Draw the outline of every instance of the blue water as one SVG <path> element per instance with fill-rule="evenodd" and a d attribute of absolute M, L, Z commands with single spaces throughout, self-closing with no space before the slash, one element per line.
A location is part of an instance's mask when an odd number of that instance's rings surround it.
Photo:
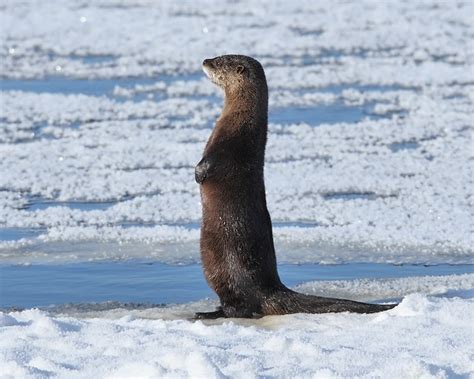
<path fill-rule="evenodd" d="M 84 303 L 112 301 L 142 303 L 163 304 L 185 303 L 215 296 L 205 282 L 201 266 L 197 264 L 189 265 L 170 265 L 151 262 L 128 261 L 122 262 L 81 263 L 57 265 L 0 265 L 0 308 L 19 307 L 40 307 L 70 303 Z M 284 283 L 289 286 L 316 280 L 338 280 L 362 278 L 382 278 L 405 277 L 425 275 L 443 275 L 469 273 L 474 271 L 473 265 L 441 265 L 433 266 L 411 265 L 369 264 L 320 265 L 313 264 L 299 265 L 279 264 L 279 273 Z"/>
<path fill-rule="evenodd" d="M 0 228 L 0 241 L 16 241 L 22 239 L 39 237 L 38 236 L 45 232 L 45 228 Z"/>
<path fill-rule="evenodd" d="M 52 207 L 61 207 L 59 206 L 67 207 L 71 209 L 76 209 L 85 211 L 98 210 L 105 210 L 109 208 L 113 205 L 117 203 L 113 201 L 58 201 L 42 199 L 35 199 L 30 202 L 25 208 L 30 211 L 43 210 Z"/>
<path fill-rule="evenodd" d="M 62 77 L 51 77 L 40 80 L 36 79 L 23 79 L 19 80 L 13 79 L 2 79 L 0 82 L 0 87 L 2 91 L 9 90 L 14 90 L 41 93 L 82 94 L 97 96 L 104 95 L 111 93 L 116 85 L 130 87 L 136 84 L 151 84 L 157 81 L 150 79 L 115 79 L 117 80 L 101 79 L 90 80 L 82 79 L 73 79 Z"/>
<path fill-rule="evenodd" d="M 357 106 L 348 106 L 339 102 L 333 103 L 335 104 L 307 107 L 276 108 L 269 113 L 269 122 L 274 123 L 290 124 L 299 123 L 306 123 L 310 125 L 328 124 L 344 122 L 349 123 L 355 123 L 368 116 L 368 111 L 361 107 Z"/>
<path fill-rule="evenodd" d="M 167 83 L 177 80 L 185 80 L 200 79 L 203 75 L 195 73 L 195 74 L 182 75 L 178 76 L 170 75 L 162 75 L 150 78 L 125 78 L 103 79 L 75 79 L 59 76 L 48 77 L 43 79 L 4 79 L 0 80 L 0 91 L 14 90 L 39 93 L 81 94 L 94 96 L 111 95 L 115 86 L 128 88 L 132 88 L 136 85 L 150 85 L 162 80 Z"/>

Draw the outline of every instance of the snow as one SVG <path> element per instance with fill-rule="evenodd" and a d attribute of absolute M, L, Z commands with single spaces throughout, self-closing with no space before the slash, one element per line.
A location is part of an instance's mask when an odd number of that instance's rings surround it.
<path fill-rule="evenodd" d="M 474 351 L 472 322 L 473 313 L 472 294 L 469 298 L 428 296 L 418 293 L 406 296 L 397 308 L 383 313 L 368 315 L 343 314 L 270 316 L 257 320 L 221 320 L 214 322 L 188 321 L 184 319 L 167 319 L 154 309 L 143 311 L 127 312 L 122 316 L 111 311 L 103 312 L 100 317 L 90 317 L 53 314 L 34 309 L 0 314 L 0 363 L 4 377 L 40 377 L 56 375 L 64 378 L 75 377 L 205 377 L 209 378 L 236 377 L 374 377 L 435 378 L 472 376 L 474 372 L 471 358 Z M 196 305 L 187 305 L 187 312 L 199 309 Z"/>

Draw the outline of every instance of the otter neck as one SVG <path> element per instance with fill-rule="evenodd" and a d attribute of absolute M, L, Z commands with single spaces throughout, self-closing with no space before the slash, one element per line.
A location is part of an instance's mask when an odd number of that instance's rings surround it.
<path fill-rule="evenodd" d="M 266 83 L 262 83 L 258 88 L 251 86 L 242 86 L 234 90 L 225 89 L 225 96 L 224 107 L 220 119 L 227 121 L 217 123 L 216 138 L 219 139 L 219 136 L 224 135 L 228 138 L 237 138 L 244 143 L 246 152 L 247 160 L 252 162 L 261 169 L 259 171 L 263 181 L 263 172 L 265 148 L 267 136 L 268 122 L 268 95 Z"/>
<path fill-rule="evenodd" d="M 241 114 L 248 114 L 248 117 L 252 119 L 252 124 L 256 122 L 256 124 L 267 123 L 268 113 L 268 94 L 265 85 L 265 90 L 253 88 L 253 86 L 240 86 L 236 88 L 225 88 L 225 94 L 224 107 L 222 113 L 222 117 L 237 112 Z"/>

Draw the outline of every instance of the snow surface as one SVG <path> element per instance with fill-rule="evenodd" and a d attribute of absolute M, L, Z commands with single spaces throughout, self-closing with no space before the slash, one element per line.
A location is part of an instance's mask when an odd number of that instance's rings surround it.
<path fill-rule="evenodd" d="M 0 364 L 4 377 L 47 377 L 56 375 L 63 378 L 88 377 L 116 378 L 121 377 L 201 377 L 212 378 L 235 377 L 369 377 L 422 378 L 472 377 L 474 373 L 472 358 L 474 353 L 472 319 L 474 315 L 473 291 L 461 290 L 454 296 L 440 297 L 418 293 L 410 294 L 394 309 L 383 313 L 368 315 L 343 314 L 270 316 L 257 320 L 219 320 L 207 322 L 185 320 L 196 310 L 211 309 L 213 304 L 203 301 L 183 306 L 131 310 L 127 309 L 114 309 L 98 312 L 49 313 L 35 309 L 20 312 L 0 313 Z M 428 293 L 449 294 L 448 287 L 459 290 L 473 285 L 474 274 L 433 278 L 392 279 L 392 293 L 389 286 L 372 281 L 356 285 L 357 291 L 398 295 L 400 286 L 405 290 L 419 292 L 428 289 Z M 338 282 L 338 287 L 352 290 L 354 281 Z"/>

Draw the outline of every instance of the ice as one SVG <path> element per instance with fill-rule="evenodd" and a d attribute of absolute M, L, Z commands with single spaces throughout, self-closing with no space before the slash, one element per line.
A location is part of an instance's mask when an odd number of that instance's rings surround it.
<path fill-rule="evenodd" d="M 472 189 L 467 180 L 472 172 L 469 144 L 470 105 L 457 98 L 445 100 L 444 109 L 438 93 L 438 103 L 426 95 L 415 95 L 405 102 L 413 110 L 404 118 L 359 121 L 356 127 L 342 122 L 325 126 L 271 124 L 267 155 L 266 175 L 269 207 L 275 223 L 277 241 L 302 238 L 316 250 L 320 242 L 343 246 L 352 245 L 367 249 L 427 251 L 458 258 L 461 263 L 468 262 L 472 253 L 470 240 L 471 198 Z M 217 107 L 203 100 L 187 101 L 172 99 L 157 104 L 150 101 L 136 103 L 89 97 L 85 96 L 9 92 L 3 95 L 8 105 L 6 116 L 10 121 L 4 131 L 5 141 L 15 141 L 25 129 L 18 129 L 24 123 L 26 130 L 38 123 L 49 122 L 42 133 L 51 137 L 34 138 L 24 143 L 6 143 L 0 146 L 6 157 L 0 162 L 2 192 L 0 214 L 5 228 L 47 227 L 48 231 L 42 238 L 50 240 L 65 239 L 67 235 L 74 240 L 93 239 L 100 233 L 106 240 L 118 235 L 141 242 L 143 234 L 139 228 L 124 230 L 125 223 L 199 223 L 200 212 L 198 188 L 193 181 L 193 168 L 199 157 L 209 130 L 205 127 L 218 112 Z M 79 201 L 113 201 L 106 209 L 76 209 L 63 203 Z M 319 226 L 309 230 L 278 228 L 278 222 L 308 221 Z M 38 209 L 27 204 L 35 196 L 43 197 L 51 206 Z M 196 127 L 171 119 L 179 113 L 192 119 Z M 337 193 L 372 194 L 370 198 L 330 196 Z M 33 111 L 34 122 L 27 121 L 26 114 L 20 111 L 29 105 Z M 410 149 L 393 149 L 407 141 L 416 146 Z M 173 240 L 185 238 L 189 231 L 182 230 Z M 79 123 L 80 127 L 70 128 L 60 126 L 72 122 Z M 432 117 L 441 108 L 439 120 Z"/>
<path fill-rule="evenodd" d="M 366 279 L 331 281 L 321 281 L 305 283 L 296 287 L 297 291 L 319 296 L 347 298 L 362 301 L 371 301 L 390 298 L 400 298 L 408 294 L 419 293 L 434 295 L 446 295 L 452 293 L 458 296 L 462 293 L 470 293 L 471 298 L 474 293 L 474 274 L 464 274 L 462 275 L 432 276 L 397 278 L 389 278 L 376 280 Z"/>
<path fill-rule="evenodd" d="M 288 262 L 338 262 L 351 261 L 431 263 L 472 263 L 472 122 L 474 98 L 471 39 L 474 9 L 469 1 L 451 7 L 448 3 L 338 2 L 332 6 L 311 3 L 265 2 L 248 7 L 235 4 L 201 3 L 99 1 L 79 8 L 71 0 L 44 3 L 6 2 L 2 10 L 5 49 L 0 52 L 3 76 L 0 139 L 0 259 L 10 263 L 40 260 L 99 259 L 105 256 L 96 249 L 88 256 L 79 248 L 67 257 L 51 256 L 56 247 L 71 240 L 81 245 L 129 243 L 131 253 L 107 252 L 105 257 L 150 256 L 165 262 L 170 260 L 169 248 L 177 252 L 175 260 L 198 260 L 196 227 L 201 221 L 199 190 L 193 179 L 193 170 L 222 106 L 221 92 L 205 78 L 200 66 L 204 58 L 225 53 L 245 53 L 259 58 L 265 66 L 270 92 L 270 126 L 265 168 L 268 204 L 274 223 L 279 259 Z"/>

